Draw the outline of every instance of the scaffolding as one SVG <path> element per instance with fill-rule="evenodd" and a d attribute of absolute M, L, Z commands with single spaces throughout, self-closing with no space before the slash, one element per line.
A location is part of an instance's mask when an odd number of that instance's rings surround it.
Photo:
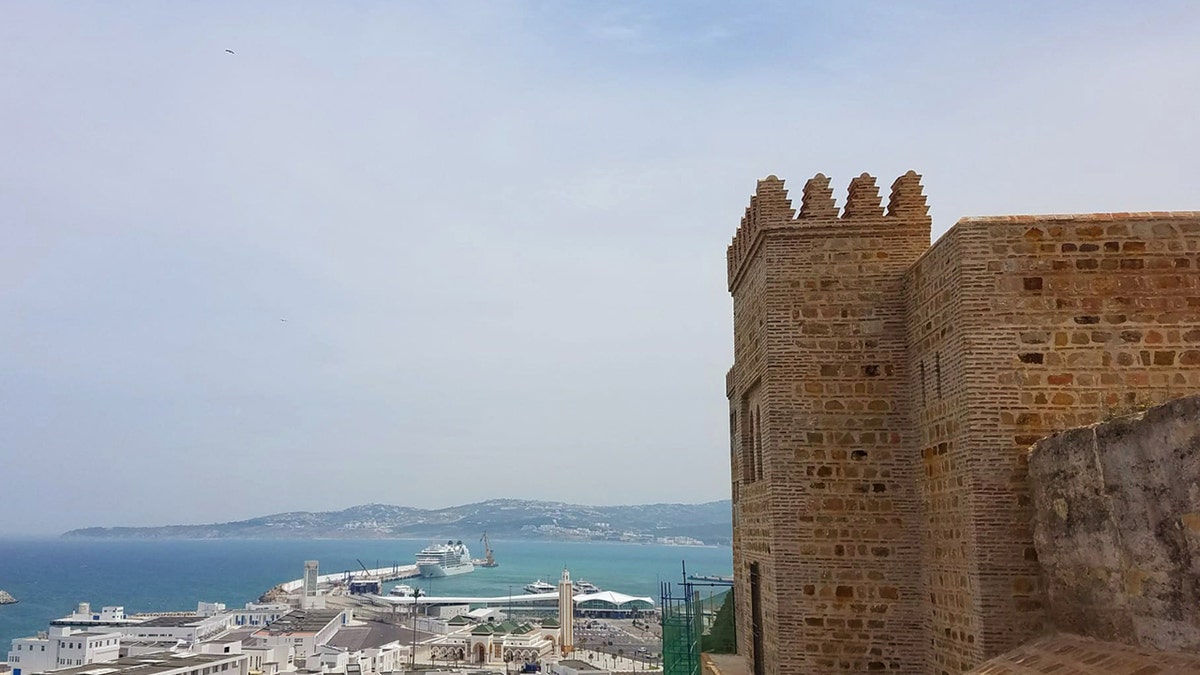
<path fill-rule="evenodd" d="M 700 675 L 700 648 L 701 636 L 704 630 L 704 609 L 698 586 L 708 586 L 716 584 L 696 583 L 689 579 L 684 561 L 681 587 L 682 593 L 677 595 L 671 582 L 660 582 L 663 675 Z"/>

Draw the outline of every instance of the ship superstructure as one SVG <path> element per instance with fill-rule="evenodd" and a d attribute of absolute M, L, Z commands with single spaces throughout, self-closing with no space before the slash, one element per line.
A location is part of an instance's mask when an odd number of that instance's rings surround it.
<path fill-rule="evenodd" d="M 474 568 L 469 550 L 461 540 L 457 541 L 450 540 L 443 544 L 434 544 L 424 549 L 416 555 L 416 564 L 421 577 L 443 577 L 472 572 Z"/>

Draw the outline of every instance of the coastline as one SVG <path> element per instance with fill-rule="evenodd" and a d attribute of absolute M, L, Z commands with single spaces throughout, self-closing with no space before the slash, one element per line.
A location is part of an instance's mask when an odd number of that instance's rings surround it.
<path fill-rule="evenodd" d="M 355 537 L 303 536 L 299 534 L 281 537 L 258 537 L 233 535 L 226 537 L 150 537 L 106 536 L 96 537 L 85 534 L 62 533 L 25 536 L 8 536 L 0 533 L 0 539 L 15 540 L 25 539 L 34 540 L 61 540 L 65 542 L 378 542 L 423 542 L 440 539 L 438 537 L 404 536 Z M 492 537 L 492 542 L 519 544 L 536 543 L 559 544 L 619 544 L 635 546 L 669 546 L 682 549 L 733 549 L 732 544 L 721 543 L 711 544 L 668 544 L 656 542 L 625 542 L 619 539 L 587 539 L 540 537 Z"/>
<path fill-rule="evenodd" d="M 79 602 L 90 601 L 95 606 L 122 605 L 130 612 L 194 611 L 199 601 L 220 602 L 234 608 L 255 600 L 267 589 L 302 575 L 304 560 L 319 560 L 321 574 L 355 572 L 360 558 L 369 568 L 411 563 L 415 554 L 430 542 L 425 538 L 406 540 L 198 540 L 137 540 L 63 539 L 25 536 L 17 538 L 0 537 L 0 584 L 21 602 L 0 609 L 0 644 L 46 629 L 47 623 L 70 612 Z M 445 578 L 418 581 L 423 590 L 438 595 L 490 596 L 517 589 L 536 578 L 556 577 L 566 565 L 574 577 L 588 579 L 602 588 L 658 598 L 661 581 L 681 581 L 681 559 L 686 559 L 688 572 L 728 576 L 733 571 L 731 548 L 617 545 L 613 542 L 492 540 L 499 566 Z"/>

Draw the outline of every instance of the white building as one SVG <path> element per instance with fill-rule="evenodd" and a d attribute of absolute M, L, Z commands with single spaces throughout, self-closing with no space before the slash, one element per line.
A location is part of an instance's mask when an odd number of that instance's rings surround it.
<path fill-rule="evenodd" d="M 247 655 L 249 672 L 253 674 L 270 675 L 275 675 L 280 672 L 292 670 L 295 659 L 295 651 L 291 645 L 282 644 L 274 646 L 260 645 L 256 644 L 251 646 L 243 645 L 242 652 Z"/>
<path fill-rule="evenodd" d="M 13 639 L 7 660 L 13 670 L 13 675 L 29 675 L 72 666 L 80 666 L 92 663 L 114 661 L 118 658 L 122 636 L 120 632 L 100 630 L 79 630 L 63 626 L 53 626 L 49 633 L 31 637 Z"/>
<path fill-rule="evenodd" d="M 336 673 L 374 675 L 405 670 L 410 654 L 410 645 L 401 644 L 402 632 L 398 625 L 370 621 L 358 625 L 342 626 L 325 644 L 318 646 L 320 669 L 323 673 Z"/>
<path fill-rule="evenodd" d="M 226 612 L 226 606 L 224 603 L 210 602 L 206 602 L 200 601 L 197 606 L 196 614 L 200 616 L 210 616 Z"/>
<path fill-rule="evenodd" d="M 349 623 L 352 618 L 349 610 L 296 610 L 284 615 L 255 632 L 253 636 L 258 639 L 257 644 L 268 647 L 291 646 L 294 651 L 294 661 L 297 666 L 307 666 L 308 657 L 317 655 L 319 646 L 327 643 L 340 627 Z"/>
<path fill-rule="evenodd" d="M 435 663 L 441 662 L 447 665 L 470 664 L 479 665 L 491 664 L 514 668 L 518 664 L 539 662 L 554 656 L 556 650 L 557 622 L 546 622 L 540 627 L 527 623 L 508 621 L 497 624 L 487 623 L 469 624 L 465 618 L 451 622 L 450 626 L 455 631 L 429 641 L 430 657 Z"/>
<path fill-rule="evenodd" d="M 293 609 L 286 603 L 247 603 L 243 609 L 229 610 L 232 616 L 231 625 L 237 627 L 262 627 L 278 619 Z"/>
<path fill-rule="evenodd" d="M 113 627 L 134 641 L 149 642 L 194 644 L 222 633 L 230 628 L 234 617 L 227 612 L 205 616 L 189 614 L 156 616 L 131 625 L 122 625 Z"/>
<path fill-rule="evenodd" d="M 89 602 L 80 602 L 74 612 L 58 619 L 52 620 L 50 626 L 81 628 L 89 628 L 120 625 L 128 623 L 136 623 L 136 619 L 130 619 L 125 613 L 123 606 L 105 606 L 99 611 L 93 611 Z"/>
<path fill-rule="evenodd" d="M 106 664 L 101 672 L 105 675 L 248 675 L 247 656 L 243 654 L 202 654 L 165 652 L 161 651 L 144 655 L 121 658 Z M 81 665 L 57 671 L 54 675 L 97 675 L 97 666 Z"/>

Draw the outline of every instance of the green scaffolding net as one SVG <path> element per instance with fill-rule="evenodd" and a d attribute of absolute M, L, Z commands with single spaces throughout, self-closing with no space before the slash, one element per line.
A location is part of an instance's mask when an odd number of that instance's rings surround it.
<path fill-rule="evenodd" d="M 662 620 L 662 653 L 663 675 L 700 675 L 700 643 L 703 626 L 704 610 L 703 601 L 698 593 L 692 590 L 691 585 L 684 583 L 682 595 L 674 596 L 669 584 L 663 584 L 661 612 Z"/>

